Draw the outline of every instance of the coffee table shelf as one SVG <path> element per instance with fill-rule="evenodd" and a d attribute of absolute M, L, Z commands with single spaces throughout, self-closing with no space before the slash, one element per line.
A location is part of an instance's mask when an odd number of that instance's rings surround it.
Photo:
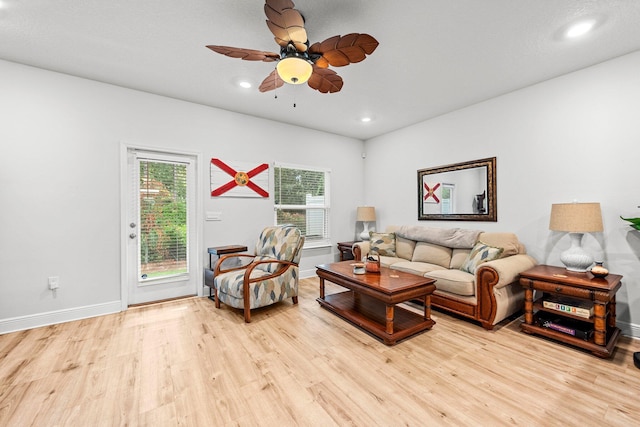
<path fill-rule="evenodd" d="M 352 291 L 346 291 L 335 294 L 326 295 L 324 300 L 317 298 L 321 306 L 328 309 L 353 324 L 371 333 L 375 336 L 382 339 L 385 344 L 390 345 L 394 344 L 401 340 L 418 333 L 431 328 L 435 322 L 406 309 L 396 306 L 394 310 L 393 334 L 386 334 L 386 304 L 370 296 L 356 294 Z"/>

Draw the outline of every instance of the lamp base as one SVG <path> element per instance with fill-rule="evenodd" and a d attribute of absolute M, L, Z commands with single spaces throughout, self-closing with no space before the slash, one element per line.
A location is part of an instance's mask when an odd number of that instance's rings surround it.
<path fill-rule="evenodd" d="M 571 247 L 562 253 L 560 257 L 561 262 L 564 264 L 567 270 L 577 272 L 587 272 L 594 262 L 593 257 L 586 252 L 581 246 L 581 241 L 584 233 L 570 233 L 571 243 Z"/>
<path fill-rule="evenodd" d="M 368 222 L 363 222 L 363 230 L 361 234 L 360 235 L 360 239 L 364 241 L 369 240 L 370 240 L 370 236 L 369 234 L 370 232 Z"/>

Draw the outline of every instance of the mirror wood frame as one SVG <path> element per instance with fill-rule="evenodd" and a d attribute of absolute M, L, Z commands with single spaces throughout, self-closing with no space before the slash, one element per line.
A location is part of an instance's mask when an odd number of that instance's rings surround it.
<path fill-rule="evenodd" d="M 418 186 L 418 220 L 449 220 L 497 222 L 497 203 L 496 180 L 496 157 L 488 158 L 436 167 L 423 169 L 417 171 Z M 422 185 L 424 176 L 475 168 L 487 167 L 486 197 L 487 213 L 458 214 L 427 214 L 424 212 L 423 205 L 424 190 Z"/>

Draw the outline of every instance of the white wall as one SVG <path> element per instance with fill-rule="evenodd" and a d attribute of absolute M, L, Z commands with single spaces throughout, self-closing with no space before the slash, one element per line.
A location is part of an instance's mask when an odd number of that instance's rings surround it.
<path fill-rule="evenodd" d="M 199 176 L 203 198 L 202 211 L 222 212 L 222 221 L 202 223 L 202 265 L 208 262 L 206 247 L 227 244 L 246 244 L 252 249 L 261 228 L 273 223 L 273 199 L 210 198 L 209 193 L 209 161 L 213 156 L 223 160 L 262 163 L 282 162 L 331 168 L 332 172 L 331 230 L 333 241 L 351 240 L 354 236 L 355 212 L 363 192 L 363 141 L 283 124 L 100 83 L 0 60 L 0 178 L 0 332 L 72 318 L 79 313 L 96 314 L 118 310 L 121 290 L 120 158 L 122 143 L 198 153 L 201 157 Z M 337 248 L 305 250 L 301 263 L 301 274 L 313 274 L 315 264 L 337 260 Z M 60 287 L 55 296 L 47 287 L 47 276 L 60 276 Z M 280 103 L 273 108 L 293 108 Z M 295 114 L 304 114 L 304 109 L 299 107 Z"/>
<path fill-rule="evenodd" d="M 532 255 L 541 263 L 560 265 L 559 253 L 569 247 L 568 236 L 550 232 L 548 226 L 551 203 L 572 202 L 601 202 L 605 232 L 586 236 L 582 243 L 614 273 L 623 275 L 623 286 L 617 295 L 617 322 L 626 335 L 640 336 L 640 231 L 634 231 L 619 215 L 640 216 L 640 153 L 640 51 L 629 55 L 521 90 L 376 138 L 366 141 L 365 200 L 377 209 L 379 230 L 391 224 L 419 224 L 444 227 L 453 226 L 495 231 L 511 231 L 516 233 Z M 461 222 L 417 221 L 417 169 L 432 167 L 493 156 L 497 157 L 498 222 Z"/>
<path fill-rule="evenodd" d="M 15 64 L 0 60 L 0 183 L 0 333 L 33 317 L 33 326 L 82 313 L 108 312 L 120 306 L 120 147 L 122 142 L 201 153 L 200 175 L 203 192 L 208 192 L 208 160 L 212 157 L 240 161 L 300 163 L 332 168 L 332 234 L 334 242 L 354 238 L 355 207 L 364 203 L 377 207 L 377 230 L 391 224 L 423 224 L 515 232 L 539 262 L 560 265 L 558 254 L 569 245 L 568 237 L 548 231 L 550 204 L 575 200 L 601 202 L 605 233 L 585 236 L 584 243 L 613 273 L 622 274 L 624 284 L 618 295 L 618 323 L 624 333 L 640 336 L 640 232 L 632 230 L 618 215 L 640 216 L 638 153 L 640 97 L 640 52 L 629 55 L 366 141 L 367 160 L 361 160 L 362 143 L 357 140 L 286 125 Z M 497 157 L 498 223 L 417 221 L 417 169 L 494 156 Z M 202 210 L 222 212 L 222 222 L 203 222 L 202 263 L 206 263 L 205 247 L 233 243 L 252 245 L 261 227 L 272 222 L 272 200 L 244 199 L 212 199 L 204 193 Z M 334 260 L 335 248 L 304 251 L 301 270 L 312 273 L 314 264 Z M 60 275 L 61 286 L 55 299 L 47 287 L 47 276 Z"/>

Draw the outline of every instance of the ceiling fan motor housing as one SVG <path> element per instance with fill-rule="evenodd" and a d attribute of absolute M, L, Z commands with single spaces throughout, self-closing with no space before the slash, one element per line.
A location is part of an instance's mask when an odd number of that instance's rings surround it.
<path fill-rule="evenodd" d="M 276 67 L 278 74 L 283 81 L 290 84 L 302 84 L 308 81 L 313 71 L 313 66 L 311 61 L 307 52 L 299 52 L 290 44 L 281 48 L 281 58 Z"/>

